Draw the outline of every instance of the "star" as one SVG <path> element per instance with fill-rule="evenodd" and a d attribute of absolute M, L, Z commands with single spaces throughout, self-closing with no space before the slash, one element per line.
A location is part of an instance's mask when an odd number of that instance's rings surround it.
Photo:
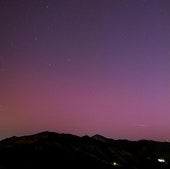
<path fill-rule="evenodd" d="M 11 48 L 12 47 L 14 46 L 14 42 L 12 40 L 10 43 Z"/>
<path fill-rule="evenodd" d="M 68 63 L 71 62 L 71 58 L 68 58 L 67 61 Z"/>
<path fill-rule="evenodd" d="M 34 37 L 34 41 L 37 41 L 39 39 L 36 37 Z"/>

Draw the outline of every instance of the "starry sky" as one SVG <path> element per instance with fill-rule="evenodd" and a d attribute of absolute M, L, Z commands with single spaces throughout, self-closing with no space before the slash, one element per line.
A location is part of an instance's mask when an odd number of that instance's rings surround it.
<path fill-rule="evenodd" d="M 100 134 L 115 139 L 127 139 L 131 140 L 148 139 L 163 141 L 170 141 L 170 18 L 170 0 L 0 0 L 0 139 L 16 135 L 18 136 L 47 130 L 62 133 L 69 133 L 79 135 L 91 135 Z"/>

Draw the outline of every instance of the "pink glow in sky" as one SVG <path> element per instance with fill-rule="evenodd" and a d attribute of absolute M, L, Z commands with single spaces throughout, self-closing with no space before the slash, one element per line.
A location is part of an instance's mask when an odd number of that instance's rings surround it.
<path fill-rule="evenodd" d="M 92 135 L 99 134 L 116 139 L 128 139 L 132 140 L 147 139 L 158 140 L 163 141 L 170 140 L 170 19 L 170 2 L 167 0 L 158 0 L 148 1 L 140 0 L 136 1 L 116 0 L 89 0 L 85 1 L 73 0 L 64 1 L 60 0 L 30 0 L 27 2 L 19 0 L 2 0 L 0 3 L 0 17 L 1 23 L 0 38 L 0 139 L 16 135 L 30 134 L 46 130 L 81 135 Z"/>

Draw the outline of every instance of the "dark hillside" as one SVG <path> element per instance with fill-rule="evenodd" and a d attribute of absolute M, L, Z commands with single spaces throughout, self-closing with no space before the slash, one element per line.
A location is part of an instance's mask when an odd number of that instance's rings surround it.
<path fill-rule="evenodd" d="M 19 137 L 13 137 L 0 141 L 0 169 L 23 168 L 21 169 L 48 168 L 84 168 L 82 169 L 95 167 L 96 168 L 111 169 L 115 168 L 126 169 L 141 169 L 148 168 L 161 169 L 165 169 L 169 168 L 170 158 L 170 143 L 165 143 L 150 141 L 143 140 L 134 142 L 126 140 L 115 140 L 109 139 L 99 135 L 96 135 L 92 137 L 86 136 L 80 137 L 69 134 L 61 134 L 50 132 L 43 132 L 35 135 Z"/>

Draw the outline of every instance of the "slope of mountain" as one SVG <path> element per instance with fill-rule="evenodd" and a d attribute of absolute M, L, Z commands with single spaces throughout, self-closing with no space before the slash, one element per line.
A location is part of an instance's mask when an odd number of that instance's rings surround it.
<path fill-rule="evenodd" d="M 41 169 L 50 168 L 80 168 L 84 169 L 89 168 L 95 168 L 112 169 L 116 168 L 125 169 L 142 169 L 147 168 L 162 169 L 166 169 L 170 168 L 170 143 L 167 143 L 142 140 L 140 141 L 116 140 L 109 139 L 99 135 L 91 136 L 93 137 L 85 136 L 81 137 L 69 134 L 62 134 L 51 132 L 44 132 L 33 135 L 18 137 L 13 137 L 5 139 L 0 142 L 0 169 L 6 169 L 17 168 L 28 169 L 43 168 Z"/>

